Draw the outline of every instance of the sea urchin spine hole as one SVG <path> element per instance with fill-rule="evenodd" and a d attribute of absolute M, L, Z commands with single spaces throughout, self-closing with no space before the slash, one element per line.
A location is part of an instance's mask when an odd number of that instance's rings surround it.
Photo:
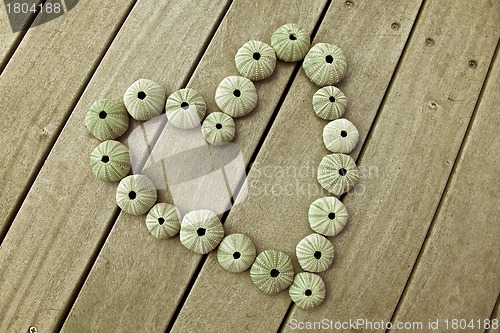
<path fill-rule="evenodd" d="M 240 90 L 234 90 L 233 93 L 235 97 L 240 97 L 241 95 L 241 94 Z"/>
<path fill-rule="evenodd" d="M 339 173 L 341 176 L 345 176 L 347 174 L 347 170 L 345 168 L 341 168 L 340 170 L 339 168 Z"/>
<path fill-rule="evenodd" d="M 136 197 L 136 193 L 134 191 L 130 191 L 132 192 L 129 192 L 128 197 L 129 195 L 129 199 L 134 200 Z"/>
<path fill-rule="evenodd" d="M 314 253 L 314 257 L 317 259 L 320 259 L 322 255 L 323 254 L 319 251 L 315 251 Z"/>
<path fill-rule="evenodd" d="M 218 123 L 214 126 L 218 129 L 221 129 L 222 128 L 222 124 Z"/>
<path fill-rule="evenodd" d="M 102 155 L 101 162 L 106 163 L 110 162 L 109 161 L 109 157 L 105 155 L 103 157 Z"/>
<path fill-rule="evenodd" d="M 233 256 L 234 259 L 239 259 L 241 256 L 240 252 L 234 252 L 232 256 Z"/>
<path fill-rule="evenodd" d="M 160 217 L 159 219 L 158 217 L 158 222 L 161 226 L 165 221 L 164 218 Z"/>
<path fill-rule="evenodd" d="M 295 35 L 294 34 L 290 34 L 289 37 L 290 40 L 296 40 L 297 39 Z"/>
<path fill-rule="evenodd" d="M 277 269 L 272 269 L 270 273 L 271 277 L 278 277 L 280 273 Z"/>
<path fill-rule="evenodd" d="M 332 104 L 333 103 L 336 101 L 335 97 L 331 96 L 330 95 L 329 100 Z"/>
<path fill-rule="evenodd" d="M 101 119 L 105 119 L 107 115 L 107 114 L 104 110 L 99 113 L 99 118 Z"/>
<path fill-rule="evenodd" d="M 204 228 L 198 228 L 197 231 L 198 236 L 204 236 L 206 231 L 206 229 Z"/>
<path fill-rule="evenodd" d="M 260 53 L 256 52 L 254 53 L 253 54 L 253 59 L 258 60 L 259 60 L 261 56 Z"/>
<path fill-rule="evenodd" d="M 346 137 L 347 136 L 347 132 L 344 130 L 342 130 L 340 134 L 342 138 L 343 137 Z"/>
<path fill-rule="evenodd" d="M 312 295 L 312 291 L 310 289 L 306 289 L 308 290 L 305 290 L 304 295 L 307 296 L 311 296 Z"/>
<path fill-rule="evenodd" d="M 333 61 L 333 57 L 330 55 L 329 55 L 325 57 L 325 61 L 328 63 L 332 63 Z"/>
<path fill-rule="evenodd" d="M 335 219 L 335 213 L 332 212 L 328 214 L 328 218 L 331 220 Z"/>
<path fill-rule="evenodd" d="M 146 95 L 143 91 L 139 91 L 141 92 L 138 92 L 138 98 L 142 100 L 146 97 Z"/>
<path fill-rule="evenodd" d="M 182 102 L 180 106 L 181 106 L 181 108 L 185 110 L 189 109 L 189 103 L 185 102 Z"/>

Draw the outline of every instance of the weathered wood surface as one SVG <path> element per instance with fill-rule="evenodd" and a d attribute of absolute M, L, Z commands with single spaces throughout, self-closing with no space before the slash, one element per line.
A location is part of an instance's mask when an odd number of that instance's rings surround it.
<path fill-rule="evenodd" d="M 498 54 L 487 80 L 485 88 L 460 156 L 456 162 L 456 168 L 453 173 L 427 240 L 395 317 L 395 321 L 424 321 L 439 319 L 444 326 L 444 320 L 465 319 L 469 325 L 472 319 L 473 326 L 467 326 L 468 332 L 484 332 L 483 319 L 489 319 L 500 292 L 500 245 L 498 241 L 500 230 L 498 219 L 500 215 L 500 174 L 498 168 L 500 164 L 498 129 L 500 125 L 500 113 L 497 108 L 500 103 L 500 63 Z"/>
<path fill-rule="evenodd" d="M 113 331 L 126 327 L 132 330 L 153 331 L 167 327 L 202 256 L 189 251 L 180 244 L 178 237 L 165 241 L 159 241 L 151 237 L 145 226 L 144 216 L 135 217 L 127 214 L 120 214 L 63 328 L 64 333 L 89 325 L 99 331 Z M 312 31 L 327 1 L 305 2 L 301 1 L 257 2 L 246 0 L 233 3 L 213 38 L 188 85 L 202 93 L 207 103 L 209 111 L 217 110 L 214 99 L 216 86 L 225 76 L 237 74 L 234 63 L 234 54 L 241 45 L 252 38 L 270 43 L 270 36 L 276 27 L 291 20 Z M 276 71 L 270 79 L 256 84 L 259 91 L 259 103 L 256 109 L 246 117 L 236 120 L 238 135 L 237 143 L 242 152 L 244 161 L 248 162 L 270 118 L 293 71 L 295 64 L 279 63 Z M 186 150 L 198 143 L 178 140 L 175 146 L 167 147 L 169 155 Z M 163 137 L 181 135 L 180 130 L 172 134 L 173 128 L 167 128 L 154 147 L 155 151 L 165 151 Z M 242 22 L 253 22 L 259 20 L 263 23 L 248 29 L 242 28 Z M 161 201 L 171 202 L 169 194 L 161 191 Z M 212 189 L 202 189 L 197 195 L 213 195 Z"/>
<path fill-rule="evenodd" d="M 116 29 L 120 26 L 124 15 L 128 12 L 132 0 L 122 1 L 82 2 L 72 10 L 60 17 L 29 30 L 7 65 L 0 78 L 0 111 L 3 120 L 0 124 L 0 141 L 6 143 L 0 146 L 0 155 L 8 157 L 0 159 L 0 179 L 3 185 L 0 194 L 0 239 L 2 238 L 31 184 L 60 130 L 66 121 L 71 108 L 83 89 L 103 53 L 107 50 Z M 45 20 L 44 16 L 50 14 L 40 13 L 35 20 Z"/>
<path fill-rule="evenodd" d="M 491 71 L 483 95 L 479 95 L 498 41 L 500 16 L 499 2 L 480 2 L 427 0 L 417 19 L 421 1 L 332 1 L 323 22 L 318 20 L 327 0 L 281 2 L 237 0 L 228 8 L 230 0 L 200 1 L 195 5 L 173 1 L 139 0 L 122 26 L 133 2 L 82 3 L 60 18 L 29 30 L 0 78 L 2 132 L 4 158 L 0 163 L 4 187 L 0 199 L 0 237 L 6 232 L 11 220 L 16 217 L 0 249 L 0 331 L 25 331 L 35 325 L 40 333 L 55 331 L 62 325 L 63 332 L 115 331 L 162 332 L 168 327 L 180 332 L 198 331 L 217 332 L 290 330 L 292 321 L 316 321 L 324 318 L 341 321 L 350 319 L 426 321 L 435 317 L 498 318 L 498 254 L 497 226 L 498 176 L 498 141 L 493 131 L 498 127 L 498 61 Z M 292 306 L 286 291 L 273 297 L 259 293 L 247 274 L 230 274 L 221 268 L 212 252 L 200 267 L 200 256 L 187 251 L 176 238 L 160 242 L 149 235 L 143 218 L 118 213 L 114 199 L 116 185 L 95 180 L 88 166 L 88 154 L 98 142 L 89 135 L 82 123 L 91 102 L 102 97 L 120 98 L 131 82 L 143 76 L 160 82 L 169 93 L 186 85 L 201 91 L 211 111 L 217 110 L 212 96 L 222 77 L 237 74 L 233 61 L 236 49 L 250 38 L 269 42 L 273 29 L 286 22 L 295 22 L 310 30 L 322 23 L 314 42 L 332 42 L 345 49 L 350 67 L 347 77 L 339 86 L 350 99 L 346 117 L 360 129 L 360 141 L 351 156 L 360 156 L 361 182 L 344 200 L 351 215 L 347 229 L 332 239 L 337 251 L 333 267 L 323 274 L 329 293 L 322 306 L 308 313 Z M 311 201 L 325 194 L 314 179 L 318 162 L 327 153 L 320 136 L 326 122 L 315 117 L 310 104 L 315 88 L 300 69 L 282 105 L 280 99 L 296 65 L 279 63 L 273 77 L 257 84 L 260 103 L 254 112 L 236 121 L 237 135 L 234 141 L 241 150 L 243 162 L 225 173 L 239 178 L 257 149 L 261 149 L 248 177 L 249 195 L 228 214 L 225 233 L 244 232 L 250 235 L 259 249 L 276 248 L 295 257 L 295 244 L 308 233 L 307 210 Z M 163 152 L 166 140 L 150 134 L 143 126 L 146 138 L 138 154 Z M 11 55 L 20 35 L 1 32 L 0 62 Z M 188 143 L 169 149 L 171 154 L 188 149 Z M 171 201 L 171 192 L 160 190 L 160 200 Z M 212 196 L 214 191 L 201 186 L 199 195 Z M 0 6 L 0 29 L 8 24 Z M 479 185 L 488 183 L 471 198 L 466 196 Z M 476 219 L 473 230 L 459 221 Z M 471 126 L 467 131 L 478 97 L 480 102 Z M 122 28 L 111 45 L 116 29 Z M 273 124 L 268 134 L 266 128 L 272 119 Z M 280 106 L 276 119 L 271 115 Z"/>
<path fill-rule="evenodd" d="M 249 174 L 249 193 L 245 201 L 233 208 L 225 224 L 227 233 L 242 232 L 248 234 L 254 241 L 259 251 L 270 248 L 286 251 L 290 256 L 295 257 L 295 244 L 310 232 L 307 220 L 307 210 L 310 203 L 323 194 L 315 178 L 317 164 L 326 153 L 321 137 L 322 130 L 327 122 L 316 117 L 311 108 L 312 96 L 317 89 L 305 76 L 302 69 L 290 90 Z M 351 8 L 345 6 L 344 1 L 333 1 L 314 42 L 333 42 L 344 49 L 350 65 L 348 75 L 339 86 L 348 96 L 348 110 L 345 116 L 360 129 L 361 141 L 354 154 L 357 155 L 378 109 L 414 22 L 420 4 L 413 1 L 399 2 L 397 6 L 375 1 L 362 3 Z M 210 254 L 173 328 L 177 332 L 202 330 L 228 332 L 236 329 L 252 331 L 277 331 L 290 302 L 287 292 L 269 296 L 262 293 L 253 285 L 247 272 L 242 274 L 231 274 L 220 267 L 214 254 Z M 327 303 L 337 299 L 335 293 L 330 286 Z M 202 305 L 211 303 L 211 307 L 200 311 Z M 399 23 L 399 29 L 393 31 L 393 23 Z M 345 253 L 342 247 L 338 247 L 340 257 Z M 338 262 L 331 270 L 338 270 Z M 295 270 L 300 270 L 296 263 Z M 200 318 L 194 322 L 193 317 Z"/>
<path fill-rule="evenodd" d="M 90 152 L 98 143 L 88 132 L 84 125 L 84 117 L 92 102 L 103 97 L 119 99 L 130 84 L 138 78 L 147 77 L 160 82 L 170 92 L 187 80 L 185 76 L 204 50 L 205 42 L 228 2 L 211 0 L 197 3 L 203 16 L 193 16 L 190 4 L 170 1 L 159 4 L 155 1 L 141 1 L 137 3 L 86 89 L 52 150 L 0 248 L 1 273 L 0 278 L 0 332 L 24 331 L 31 325 L 37 326 L 41 332 L 54 331 L 66 315 L 88 269 L 93 262 L 95 253 L 106 236 L 115 217 L 115 185 L 96 180 L 89 167 L 88 157 Z M 74 75 L 80 79 L 79 67 L 72 63 L 71 70 L 54 71 L 54 77 L 39 75 L 49 95 L 38 92 L 31 103 L 50 101 L 50 105 L 42 103 L 41 110 L 51 109 L 42 117 L 37 113 L 30 114 L 34 120 L 43 122 L 70 112 L 62 101 L 76 99 L 75 92 L 60 97 L 59 91 L 69 85 Z M 91 27 L 85 34 L 97 34 L 93 20 L 110 25 L 113 17 L 117 16 L 124 3 L 80 4 L 66 15 L 74 15 L 80 20 L 72 27 L 79 31 L 84 21 Z M 75 62 L 82 61 L 76 54 L 86 57 L 95 56 L 101 50 L 94 50 L 77 36 L 66 36 L 72 43 L 63 59 L 72 55 Z M 26 139 L 39 133 L 28 117 L 17 125 L 21 132 L 21 125 L 31 129 L 24 134 L 25 145 L 36 151 L 44 141 L 37 145 Z M 4 160 L 0 163 L 13 163 L 21 160 L 22 149 L 19 145 L 13 159 Z M 38 44 L 26 50 L 30 54 L 38 49 L 51 53 L 55 50 Z M 2 77 L 2 82 L 7 82 L 7 75 L 10 65 Z M 18 87 L 13 93 L 21 95 L 24 91 Z M 55 129 L 55 125 L 43 137 L 48 137 Z M 97 37 L 92 35 L 84 38 L 95 41 Z M 50 56 L 45 62 L 56 62 Z M 90 64 L 83 63 L 82 67 L 89 69 Z M 49 27 L 49 22 L 36 29 Z M 38 80 L 26 81 L 42 85 Z M 74 19 L 66 18 L 68 26 Z M 55 43 L 59 36 L 48 40 Z M 20 75 L 18 70 L 8 75 Z M 78 50 L 79 43 L 86 51 Z M 30 103 L 22 100 L 17 105 Z M 8 181 L 19 182 L 19 177 Z M 169 47 L 176 52 L 166 52 Z"/>
<path fill-rule="evenodd" d="M 346 196 L 345 203 L 350 213 L 350 222 L 346 230 L 333 241 L 339 251 L 333 268 L 324 274 L 325 282 L 330 288 L 330 295 L 327 301 L 315 311 L 307 312 L 294 308 L 287 323 L 287 331 L 292 320 L 312 321 L 324 318 L 340 321 L 359 318 L 374 321 L 390 320 L 426 235 L 450 174 L 471 117 L 496 46 L 498 37 L 498 3 L 457 1 L 452 3 L 432 1 L 426 1 L 394 80 L 379 114 L 359 163 L 364 168 L 374 167 L 377 171 L 362 192 Z M 468 67 L 471 59 L 477 61 L 477 68 Z"/>

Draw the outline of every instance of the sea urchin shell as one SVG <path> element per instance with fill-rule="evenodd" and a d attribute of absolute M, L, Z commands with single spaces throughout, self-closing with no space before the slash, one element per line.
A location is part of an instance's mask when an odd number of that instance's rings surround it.
<path fill-rule="evenodd" d="M 90 156 L 90 162 L 93 173 L 96 175 L 97 179 L 108 181 L 119 181 L 129 173 L 131 165 L 129 150 L 126 146 L 117 141 L 111 140 L 107 140 L 98 145 L 92 152 Z"/>
<path fill-rule="evenodd" d="M 232 118 L 228 115 L 224 113 L 220 112 L 213 112 L 206 117 L 201 128 L 203 136 L 207 142 L 213 145 L 221 145 L 226 143 L 230 141 L 234 138 L 235 132 L 235 124 Z"/>
<path fill-rule="evenodd" d="M 157 199 L 157 192 L 154 184 L 149 178 L 143 175 L 135 174 L 137 175 L 131 175 L 121 180 L 117 188 L 116 195 L 116 200 L 119 207 L 124 211 L 132 215 L 139 215 L 147 213 L 155 203 Z"/>
<path fill-rule="evenodd" d="M 293 283 L 289 289 L 289 294 L 292 300 L 296 304 L 301 308 L 306 310 L 317 306 L 321 304 L 324 299 L 326 294 L 325 283 L 319 275 L 312 273 L 306 272 L 302 272 L 296 275 Z"/>
<path fill-rule="evenodd" d="M 244 77 L 238 76 L 230 76 L 223 79 L 216 90 L 215 99 L 217 105 L 223 112 L 234 118 L 244 116 L 253 110 L 256 106 L 258 97 L 256 89 L 252 81 Z"/>
<path fill-rule="evenodd" d="M 90 108 L 86 116 L 85 121 L 86 126 L 91 133 L 97 138 L 102 141 L 118 138 L 120 136 L 125 133 L 129 125 L 129 117 L 126 109 L 123 103 L 117 101 L 106 99 L 102 99 L 94 102 Z"/>
<path fill-rule="evenodd" d="M 135 120 L 144 121 L 149 120 L 159 115 L 163 112 L 166 97 L 165 95 L 165 91 L 162 86 L 155 82 L 147 79 L 139 79 L 132 84 L 125 92 L 123 99 L 128 112 Z"/>
<path fill-rule="evenodd" d="M 300 265 L 305 271 L 316 272 L 321 272 L 327 270 L 330 266 L 333 260 L 334 254 L 334 248 L 331 242 L 324 236 L 317 234 L 310 234 L 301 240 L 296 247 L 296 255 Z"/>
<path fill-rule="evenodd" d="M 347 104 L 347 99 L 343 92 L 339 89 L 333 86 L 328 86 L 321 88 L 314 94 L 312 99 L 313 109 L 317 116 L 323 119 L 328 120 L 333 120 L 339 118 L 344 114 Z"/>
<path fill-rule="evenodd" d="M 209 210 L 196 210 L 190 212 L 185 215 L 181 223 L 180 238 L 181 243 L 187 248 L 197 253 L 204 254 L 213 250 L 221 241 L 224 236 L 224 230 L 220 220 L 215 213 Z"/>
<path fill-rule="evenodd" d="M 318 43 L 311 48 L 305 57 L 303 65 L 305 73 L 310 80 L 318 86 L 322 87 L 328 85 L 333 85 L 340 81 L 345 76 L 347 69 L 347 65 L 346 58 L 342 50 L 338 46 L 326 43 Z"/>
<path fill-rule="evenodd" d="M 309 207 L 308 218 L 311 229 L 320 234 L 327 236 L 334 236 L 341 232 L 347 223 L 348 219 L 348 213 L 346 208 L 341 201 L 334 197 L 324 197 L 315 200 Z"/>
<path fill-rule="evenodd" d="M 234 273 L 239 273 L 248 269 L 254 262 L 256 255 L 256 249 L 251 239 L 246 234 L 232 234 L 225 237 L 219 245 L 217 253 L 217 258 L 220 265 L 227 270 Z"/>
<path fill-rule="evenodd" d="M 159 239 L 166 239 L 175 236 L 179 232 L 181 223 L 181 216 L 180 212 L 178 208 L 171 204 L 165 203 L 157 203 L 148 213 L 146 217 L 146 226 L 147 228 L 153 236 Z"/>
<path fill-rule="evenodd" d="M 169 96 L 166 102 L 166 106 L 165 108 L 168 121 L 175 127 L 183 129 L 190 129 L 198 126 L 205 115 L 206 109 L 206 105 L 202 95 L 195 90 L 190 88 L 184 88 L 176 91 Z"/>
<path fill-rule="evenodd" d="M 359 137 L 359 133 L 356 127 L 348 120 L 344 118 L 340 118 L 330 122 L 324 127 L 323 134 L 323 141 L 326 148 L 332 152 L 337 153 L 342 153 L 347 154 L 351 152 L 357 144 Z"/>
<path fill-rule="evenodd" d="M 237 52 L 235 58 L 236 67 L 241 75 L 253 81 L 263 80 L 272 75 L 276 64 L 276 55 L 274 49 L 265 43 L 259 41 L 253 40 L 244 44 Z"/>
<path fill-rule="evenodd" d="M 294 273 L 292 261 L 286 253 L 275 250 L 265 250 L 258 255 L 250 270 L 250 276 L 255 285 L 263 292 L 268 294 L 277 293 L 287 288 L 293 281 Z"/>
<path fill-rule="evenodd" d="M 348 155 L 336 153 L 325 156 L 319 164 L 317 174 L 317 180 L 324 189 L 333 194 L 338 196 L 346 192 L 356 185 L 359 179 L 359 174 L 358 169 L 353 159 Z"/>
<path fill-rule="evenodd" d="M 293 23 L 288 23 L 278 28 L 271 36 L 271 45 L 274 49 L 278 58 L 286 62 L 295 62 L 303 59 L 307 53 L 310 47 L 310 37 L 308 33 L 297 25 Z"/>

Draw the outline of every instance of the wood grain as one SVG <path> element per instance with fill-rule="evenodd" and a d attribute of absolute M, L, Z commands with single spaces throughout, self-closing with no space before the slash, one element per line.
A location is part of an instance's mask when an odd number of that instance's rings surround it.
<path fill-rule="evenodd" d="M 107 235 L 116 215 L 115 191 L 117 183 L 106 183 L 96 180 L 89 167 L 89 154 L 99 142 L 88 133 L 84 125 L 84 118 L 89 107 L 97 99 L 106 97 L 120 99 L 127 87 L 138 78 L 145 77 L 158 81 L 170 92 L 187 80 L 187 74 L 205 48 L 205 43 L 226 5 L 226 1 L 202 1 L 198 3 L 199 10 L 207 15 L 190 15 L 192 8 L 188 2 L 180 6 L 178 1 L 158 2 L 150 0 L 137 3 L 96 71 L 48 157 L 20 210 L 0 249 L 0 332 L 22 332 L 33 324 L 41 332 L 54 331 L 67 314 L 70 303 L 78 291 L 101 244 Z M 66 15 L 74 13 L 79 19 L 73 28 L 80 30 L 85 21 L 91 27 L 86 33 L 95 32 L 95 22 L 85 18 L 92 15 L 96 20 L 110 23 L 119 10 L 112 2 L 100 2 L 99 6 L 81 3 Z M 77 45 L 88 48 L 87 42 L 73 36 L 73 44 L 53 49 L 34 45 L 30 50 L 42 49 L 47 52 L 67 53 L 76 57 L 75 61 L 83 60 L 71 52 L 78 52 Z M 51 90 L 61 89 L 72 80 L 67 72 L 61 73 L 54 69 L 54 78 L 40 77 L 51 82 Z M 74 99 L 73 95 L 39 96 L 53 103 Z M 56 117 L 58 112 L 66 114 L 72 112 L 60 105 L 45 116 Z M 84 51 L 84 58 L 100 51 L 91 48 Z M 38 113 L 32 112 L 34 120 L 45 121 Z M 21 94 L 22 90 L 18 87 L 13 93 Z M 127 247 L 120 247 L 120 253 L 127 251 Z M 29 134 L 36 133 L 36 129 L 30 128 Z M 79 69 L 73 64 L 76 77 Z M 34 151 L 40 145 L 31 144 Z M 141 267 L 141 272 L 147 272 L 147 268 Z M 19 70 L 9 75 L 19 75 Z M 92 7 L 100 13 L 92 13 Z M 85 69 L 91 65 L 83 63 Z M 7 162 L 15 163 L 15 158 Z M 36 29 L 46 27 L 47 23 Z M 27 101 L 20 101 L 20 106 Z M 11 181 L 19 182 L 17 178 Z M 65 49 L 71 47 L 76 50 Z"/>
<path fill-rule="evenodd" d="M 58 18 L 29 30 L 5 69 L 0 78 L 0 113 L 3 120 L 0 124 L 0 141 L 9 143 L 0 146 L 0 154 L 9 158 L 2 158 L 0 162 L 0 179 L 3 185 L 0 195 L 0 239 L 7 231 L 8 225 L 35 176 L 58 134 L 68 117 L 76 97 L 82 90 L 88 78 L 93 72 L 93 68 L 107 48 L 116 28 L 120 25 L 133 0 L 127 1 L 108 1 L 88 3 L 81 3 L 72 10 Z M 40 13 L 33 24 L 45 19 L 45 13 Z"/>
<path fill-rule="evenodd" d="M 441 1 L 426 1 L 393 83 L 375 124 L 360 163 L 362 167 L 376 170 L 362 192 L 347 195 L 345 203 L 350 213 L 350 221 L 345 231 L 333 240 L 338 252 L 334 267 L 323 275 L 330 292 L 327 301 L 315 311 L 307 312 L 294 308 L 286 324 L 285 331 L 291 330 L 292 321 L 315 321 L 326 318 L 341 322 L 360 318 L 372 321 L 390 320 L 423 242 L 443 192 L 472 114 L 497 43 L 499 30 L 498 3 L 485 2 L 473 4 L 467 1 L 448 3 Z M 468 67 L 471 59 L 477 63 L 477 67 Z M 425 43 L 430 37 L 433 43 Z"/>
<path fill-rule="evenodd" d="M 327 122 L 317 118 L 311 108 L 312 95 L 318 90 L 306 77 L 301 68 L 283 104 L 248 176 L 249 191 L 246 199 L 232 209 L 225 224 L 226 233 L 242 232 L 248 234 L 254 241 L 259 251 L 270 248 L 286 251 L 290 256 L 294 257 L 296 243 L 310 232 L 307 220 L 307 210 L 310 202 L 323 194 L 315 179 L 317 164 L 327 152 L 322 143 L 321 132 Z M 348 109 L 346 116 L 359 128 L 362 145 L 381 102 L 409 34 L 419 7 L 419 3 L 408 1 L 388 5 L 381 1 L 361 2 L 352 8 L 346 7 L 344 1 L 333 1 L 322 23 L 314 42 L 328 42 L 337 44 L 344 49 L 348 59 L 349 67 L 347 76 L 339 86 L 348 96 Z M 217 331 L 222 332 L 245 331 L 277 331 L 290 302 L 287 292 L 269 296 L 262 293 L 252 284 L 248 272 L 232 275 L 220 267 L 214 254 L 210 254 L 174 326 L 172 331 Z M 398 30 L 392 30 L 391 25 L 396 22 L 401 26 Z M 300 269 L 295 262 L 295 271 Z M 208 309 L 205 304 L 212 304 Z M 329 299 L 334 298 L 330 292 Z"/>
<path fill-rule="evenodd" d="M 189 252 L 180 243 L 178 237 L 165 241 L 159 241 L 153 238 L 146 229 L 143 216 L 136 217 L 125 214 L 120 214 L 63 328 L 63 332 L 72 332 L 77 328 L 91 326 L 98 331 L 117 331 L 117 326 L 138 331 L 157 331 L 166 328 L 202 256 Z M 234 63 L 234 55 L 239 47 L 248 40 L 257 39 L 269 43 L 270 36 L 277 27 L 291 19 L 311 32 L 325 5 L 325 0 L 311 2 L 295 1 L 244 1 L 233 2 L 196 69 L 188 85 L 202 93 L 211 112 L 217 110 L 214 100 L 215 90 L 218 84 L 225 76 L 237 74 Z M 249 159 L 277 104 L 294 68 L 294 64 L 280 64 L 272 77 L 265 81 L 257 84 L 259 91 L 259 105 L 249 116 L 236 120 L 237 130 L 240 134 L 237 142 L 245 160 Z M 183 134 L 167 127 L 154 147 L 153 155 L 161 150 L 168 155 L 185 151 L 199 144 L 194 140 L 187 143 L 178 138 L 175 146 L 168 146 L 168 137 Z M 242 28 L 242 22 L 261 22 L 250 29 Z M 200 186 L 200 191 L 196 195 L 214 195 L 211 191 Z M 160 201 L 170 201 L 169 193 L 161 192 Z M 247 138 L 241 133 L 252 133 Z"/>
<path fill-rule="evenodd" d="M 10 0 L 8 1 L 0 3 L 0 73 L 2 72 L 6 64 L 17 47 L 17 46 L 24 35 L 24 31 L 17 31 L 13 32 L 9 19 L 8 10 L 5 3 L 10 3 L 12 6 L 15 1 Z M 35 13 L 31 13 L 27 16 L 26 16 L 19 20 L 16 19 L 15 24 L 23 27 L 23 30 L 29 28 L 27 25 L 34 17 Z M 41 0 L 37 1 L 38 4 Z"/>
<path fill-rule="evenodd" d="M 461 153 L 456 162 L 457 166 L 451 177 L 450 183 L 442 199 L 442 203 L 405 294 L 399 305 L 395 321 L 426 321 L 439 319 L 443 326 L 445 319 L 466 319 L 468 324 L 472 319 L 475 327 L 468 327 L 468 332 L 484 332 L 484 326 L 478 326 L 477 320 L 489 319 L 500 292 L 500 259 L 498 255 L 500 248 L 498 238 L 500 231 L 498 220 L 500 213 L 500 174 L 498 170 L 500 141 L 498 137 L 498 129 L 500 125 L 500 113 L 496 111 L 500 101 L 500 60 L 496 59 L 486 82 L 486 86 Z"/>

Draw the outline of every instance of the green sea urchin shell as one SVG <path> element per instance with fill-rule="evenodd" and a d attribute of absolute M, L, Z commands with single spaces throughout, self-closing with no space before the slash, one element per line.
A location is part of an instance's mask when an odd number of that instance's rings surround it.
<path fill-rule="evenodd" d="M 308 213 L 308 218 L 311 229 L 320 234 L 327 236 L 334 236 L 341 232 L 347 223 L 348 219 L 348 211 L 341 201 L 334 197 L 324 197 L 316 200 L 310 205 Z"/>
<path fill-rule="evenodd" d="M 297 25 L 293 23 L 288 23 L 278 28 L 271 36 L 271 45 L 275 51 L 278 59 L 288 62 L 295 62 L 303 59 L 309 50 L 310 46 L 310 37 L 308 33 Z"/>
<path fill-rule="evenodd" d="M 123 98 L 126 109 L 133 118 L 140 121 L 147 121 L 159 115 L 163 112 L 166 97 L 164 88 L 156 82 L 146 79 L 139 79 L 132 84 L 126 91 Z"/>
<path fill-rule="evenodd" d="M 220 265 L 227 270 L 234 273 L 239 273 L 248 269 L 253 263 L 256 257 L 256 249 L 251 239 L 246 234 L 232 234 L 225 237 L 219 245 L 217 253 L 217 258 Z"/>
<path fill-rule="evenodd" d="M 166 106 L 165 108 L 168 121 L 175 127 L 183 129 L 190 129 L 200 125 L 201 120 L 204 118 L 206 111 L 206 104 L 201 94 L 195 90 L 190 88 L 184 88 L 176 91 L 169 96 L 166 102 Z"/>
<path fill-rule="evenodd" d="M 293 283 L 289 289 L 289 294 L 293 302 L 298 306 L 303 309 L 307 310 L 317 306 L 321 304 L 324 299 L 326 294 L 325 283 L 319 275 L 312 273 L 306 272 L 302 272 L 296 275 Z"/>
<path fill-rule="evenodd" d="M 346 58 L 342 50 L 338 46 L 326 43 L 318 43 L 311 48 L 305 57 L 304 60 L 303 66 L 305 73 L 310 80 L 318 86 L 322 87 L 328 85 L 333 85 L 337 83 L 345 76 L 347 69 L 347 65 Z"/>
<path fill-rule="evenodd" d="M 258 97 L 256 89 L 252 81 L 244 77 L 238 76 L 229 76 L 222 80 L 216 91 L 215 98 L 216 103 L 223 112 L 234 118 L 244 116 L 253 110 L 256 106 Z"/>
<path fill-rule="evenodd" d="M 151 180 L 146 176 L 136 174 L 138 175 L 131 175 L 121 180 L 117 188 L 116 195 L 116 200 L 119 207 L 125 212 L 132 215 L 139 215 L 144 214 L 152 208 L 157 199 L 157 192 L 155 186 Z"/>
<path fill-rule="evenodd" d="M 342 153 L 347 154 L 351 152 L 355 147 L 358 141 L 359 137 L 359 133 L 356 127 L 347 119 L 341 118 L 330 122 L 324 127 L 323 134 L 323 141 L 326 148 L 332 152 L 337 153 Z"/>
<path fill-rule="evenodd" d="M 98 179 L 106 181 L 119 181 L 129 173 L 131 166 L 130 156 L 128 148 L 124 145 L 117 141 L 111 140 L 107 140 L 98 145 L 91 153 L 90 158 L 91 169 Z"/>
<path fill-rule="evenodd" d="M 265 250 L 257 256 L 250 270 L 250 275 L 253 282 L 263 292 L 268 294 L 277 293 L 289 287 L 293 281 L 294 273 L 292 261 L 286 253 L 275 250 Z"/>
<path fill-rule="evenodd" d="M 204 254 L 213 250 L 221 241 L 224 236 L 224 230 L 220 220 L 215 213 L 209 210 L 197 210 L 189 212 L 185 215 L 181 223 L 180 238 L 181 243 L 188 249 L 197 253 Z"/>
<path fill-rule="evenodd" d="M 175 236 L 179 232 L 181 224 L 181 215 L 179 209 L 173 205 L 166 203 L 157 203 L 148 213 L 146 219 L 146 226 L 147 228 L 153 236 L 159 239 L 166 239 Z"/>
<path fill-rule="evenodd" d="M 102 141 L 112 139 L 116 139 L 127 131 L 129 124 L 129 117 L 126 108 L 122 102 L 106 99 L 102 99 L 94 102 L 90 108 L 86 116 L 85 121 L 86 126 L 92 135 Z"/>
<path fill-rule="evenodd" d="M 231 141 L 235 135 L 235 124 L 232 118 L 228 115 L 224 113 L 220 112 L 213 112 L 206 117 L 201 128 L 203 136 L 207 142 L 213 145 L 221 145 Z"/>
<path fill-rule="evenodd" d="M 334 248 L 331 242 L 324 236 L 317 234 L 310 234 L 301 240 L 296 247 L 296 255 L 300 265 L 305 271 L 318 272 L 326 271 L 332 263 L 334 255 Z"/>
<path fill-rule="evenodd" d="M 314 94 L 312 99 L 313 109 L 317 116 L 323 119 L 328 120 L 333 120 L 341 117 L 344 113 L 346 109 L 347 105 L 347 99 L 343 92 L 339 89 L 333 86 L 327 86 L 322 88 L 321 88 Z"/>
<path fill-rule="evenodd" d="M 357 184 L 359 177 L 358 169 L 353 159 L 348 155 L 338 153 L 334 153 L 324 157 L 320 163 L 317 173 L 317 180 L 323 188 L 334 195 L 338 196 L 348 191 Z"/>
<path fill-rule="evenodd" d="M 241 75 L 253 81 L 263 80 L 272 75 L 276 64 L 276 55 L 274 49 L 265 43 L 259 41 L 253 40 L 244 44 L 237 52 L 235 58 L 236 67 Z"/>

